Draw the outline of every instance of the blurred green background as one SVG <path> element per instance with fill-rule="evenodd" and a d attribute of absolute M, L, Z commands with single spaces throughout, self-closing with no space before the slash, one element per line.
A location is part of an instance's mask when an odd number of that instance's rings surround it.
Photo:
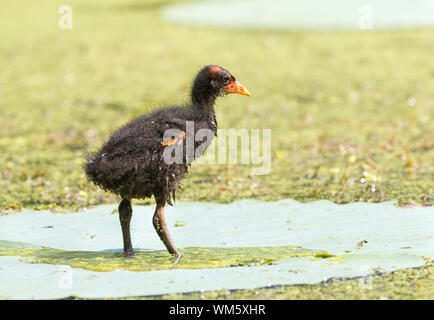
<path fill-rule="evenodd" d="M 60 211 L 71 211 L 90 206 L 119 201 L 114 195 L 102 191 L 86 180 L 82 167 L 87 153 L 96 150 L 113 131 L 129 120 L 158 106 L 186 102 L 190 84 L 196 72 L 205 64 L 218 64 L 230 70 L 251 92 L 251 97 L 231 96 L 219 100 L 216 109 L 220 128 L 272 128 L 272 169 L 269 175 L 252 177 L 250 167 L 242 165 L 194 165 L 177 198 L 181 201 L 229 202 L 242 198 L 269 200 L 291 198 L 301 201 L 328 199 L 337 202 L 399 200 L 403 203 L 434 204 L 434 126 L 433 115 L 434 93 L 434 29 L 426 28 L 395 31 L 275 31 L 202 27 L 179 25 L 163 20 L 160 9 L 179 1 L 72 0 L 68 3 L 73 9 L 73 30 L 59 30 L 59 8 L 64 1 L 2 1 L 0 15 L 0 210 L 4 215 L 22 207 Z"/>

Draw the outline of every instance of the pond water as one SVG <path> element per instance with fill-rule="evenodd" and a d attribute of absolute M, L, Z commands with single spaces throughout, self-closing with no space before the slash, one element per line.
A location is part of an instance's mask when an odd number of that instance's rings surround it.
<path fill-rule="evenodd" d="M 430 26 L 434 26 L 434 1 L 428 0 L 331 0 L 324 1 L 312 0 L 299 1 L 295 0 L 210 0 L 170 6 L 162 11 L 164 18 L 171 22 L 195 25 L 236 28 L 257 29 L 285 29 L 289 30 L 298 29 L 331 30 L 358 29 L 384 29 L 407 28 Z"/>
<path fill-rule="evenodd" d="M 166 211 L 168 225 L 175 243 L 186 252 L 185 263 L 175 266 L 161 262 L 161 270 L 144 271 L 153 259 L 146 259 L 147 255 L 158 255 L 160 259 L 170 259 L 153 228 L 151 221 L 154 208 L 150 206 L 134 206 L 132 225 L 132 243 L 139 252 L 137 259 L 127 263 L 120 257 L 122 238 L 117 214 L 112 212 L 116 205 L 98 207 L 82 212 L 67 214 L 53 214 L 46 211 L 23 210 L 19 213 L 0 217 L 0 297 L 14 299 L 59 298 L 73 295 L 92 298 L 136 296 L 207 290 L 254 288 L 280 284 L 314 284 L 332 277 L 350 277 L 367 275 L 374 270 L 387 271 L 424 265 L 424 257 L 434 257 L 434 207 L 404 209 L 394 206 L 393 202 L 337 205 L 327 201 L 320 201 L 303 204 L 292 200 L 269 202 L 243 200 L 228 204 L 200 203 L 177 203 L 175 207 L 168 207 Z M 263 259 L 258 265 L 234 263 L 233 256 L 240 256 L 234 262 L 247 261 L 241 257 Z M 318 251 L 327 252 L 324 256 L 311 254 Z M 176 221 L 182 221 L 184 226 L 175 228 Z M 154 268 L 160 262 L 154 260 Z M 104 265 L 109 269 L 98 269 Z"/>

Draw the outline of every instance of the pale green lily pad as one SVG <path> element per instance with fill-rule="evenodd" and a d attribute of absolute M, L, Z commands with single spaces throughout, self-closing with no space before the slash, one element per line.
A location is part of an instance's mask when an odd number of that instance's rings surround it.
<path fill-rule="evenodd" d="M 112 212 L 116 205 L 99 207 L 72 214 L 53 214 L 47 211 L 32 211 L 24 209 L 18 213 L 0 217 L 0 238 L 14 243 L 0 242 L 4 256 L 0 256 L 0 296 L 12 299 L 48 299 L 75 296 L 87 298 L 142 296 L 198 291 L 245 289 L 288 284 L 314 284 L 333 277 L 345 277 L 365 276 L 374 272 L 384 272 L 423 265 L 427 257 L 434 257 L 434 207 L 399 208 L 392 202 L 337 205 L 327 201 L 319 201 L 305 204 L 290 200 L 271 202 L 244 200 L 228 204 L 200 203 L 179 203 L 166 209 L 166 220 L 175 243 L 183 250 L 185 260 L 174 266 L 167 262 L 172 259 L 165 250 L 152 225 L 153 206 L 133 206 L 132 239 L 137 257 L 130 259 L 122 259 L 122 238 L 118 216 Z M 143 272 L 131 272 L 127 264 L 152 267 L 148 257 L 156 258 L 161 254 L 158 268 Z M 179 219 L 187 224 L 180 229 L 173 226 Z M 265 248 L 267 252 L 258 254 L 258 248 Z M 114 271 L 101 272 L 104 267 Z"/>
<path fill-rule="evenodd" d="M 308 0 L 300 1 L 292 0 L 210 0 L 169 6 L 163 12 L 163 16 L 169 21 L 178 23 L 228 28 L 257 29 L 276 29 L 280 30 L 307 29 L 333 30 L 352 29 L 360 30 L 362 22 L 372 18 L 371 29 L 380 29 L 410 28 L 434 25 L 434 3 L 429 0 L 420 0 L 416 1 L 406 0 L 330 0 L 326 1 Z"/>

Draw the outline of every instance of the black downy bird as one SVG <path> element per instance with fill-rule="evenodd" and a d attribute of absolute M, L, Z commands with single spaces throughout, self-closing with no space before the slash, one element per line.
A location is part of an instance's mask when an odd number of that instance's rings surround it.
<path fill-rule="evenodd" d="M 199 129 L 208 129 L 213 131 L 212 139 L 217 134 L 217 125 L 214 108 L 216 98 L 231 93 L 236 93 L 249 96 L 248 90 L 242 85 L 226 70 L 216 65 L 208 65 L 201 69 L 195 78 L 191 91 L 191 103 L 185 107 L 176 107 L 162 108 L 134 119 L 116 131 L 98 152 L 89 155 L 85 167 L 87 178 L 103 189 L 119 195 L 122 199 L 118 207 L 121 227 L 123 235 L 124 255 L 129 256 L 134 254 L 130 234 L 130 222 L 132 215 L 131 198 L 141 199 L 154 196 L 156 203 L 156 208 L 153 218 L 154 228 L 170 254 L 176 255 L 176 262 L 181 256 L 174 244 L 169 234 L 164 217 L 164 207 L 166 203 L 172 205 L 171 198 L 175 200 L 175 192 L 188 170 L 188 164 L 184 155 L 182 163 L 173 163 L 169 164 L 164 161 L 164 150 L 170 146 L 182 145 L 185 150 L 186 128 L 187 121 L 193 121 L 195 134 Z M 164 139 L 164 133 L 169 129 L 177 129 L 179 133 L 169 139 Z M 199 146 L 194 142 L 194 149 Z"/>

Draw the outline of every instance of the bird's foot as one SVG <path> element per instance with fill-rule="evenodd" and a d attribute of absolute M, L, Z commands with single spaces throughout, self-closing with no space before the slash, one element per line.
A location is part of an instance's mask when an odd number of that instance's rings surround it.
<path fill-rule="evenodd" d="M 133 254 L 135 254 L 133 249 L 127 249 L 126 251 L 125 249 L 123 253 L 124 257 L 131 257 L 135 255 Z"/>
<path fill-rule="evenodd" d="M 173 254 L 175 257 L 173 264 L 176 265 L 179 261 L 182 256 L 178 250 L 176 250 Z"/>

